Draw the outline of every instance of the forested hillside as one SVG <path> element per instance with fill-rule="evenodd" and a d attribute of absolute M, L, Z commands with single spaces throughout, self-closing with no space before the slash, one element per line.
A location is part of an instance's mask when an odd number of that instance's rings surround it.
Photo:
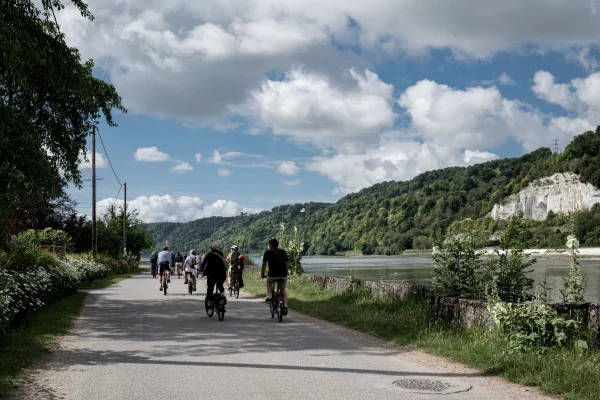
<path fill-rule="evenodd" d="M 576 137 L 561 154 L 552 154 L 548 148 L 542 148 L 521 157 L 492 161 L 468 167 L 456 167 L 426 172 L 409 181 L 381 183 L 344 197 L 334 204 L 311 203 L 276 207 L 270 212 L 231 218 L 209 218 L 182 224 L 147 224 L 159 241 L 168 240 L 174 246 L 206 248 L 210 241 L 217 240 L 226 246 L 236 243 L 245 252 L 264 249 L 269 238 L 277 234 L 281 223 L 297 226 L 305 241 L 305 248 L 309 254 L 333 254 L 346 251 L 361 251 L 365 254 L 398 254 L 407 249 L 428 249 L 444 240 L 448 234 L 454 234 L 477 227 L 492 234 L 504 224 L 487 217 L 494 204 L 519 191 L 535 180 L 559 172 L 571 172 L 579 174 L 582 181 L 600 188 L 600 127 L 594 132 L 587 132 Z M 594 220 L 600 222 L 600 207 L 595 207 L 590 211 L 580 212 L 572 218 L 551 215 L 547 221 L 531 222 L 533 233 L 529 245 L 548 245 L 561 242 L 571 228 L 572 220 L 584 246 L 599 243 L 600 231 L 592 225 Z"/>

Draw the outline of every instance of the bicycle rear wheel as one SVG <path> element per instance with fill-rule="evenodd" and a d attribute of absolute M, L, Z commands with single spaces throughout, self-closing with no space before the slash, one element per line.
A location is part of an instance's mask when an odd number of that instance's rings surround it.
<path fill-rule="evenodd" d="M 276 311 L 279 323 L 280 321 L 281 323 L 283 316 L 283 307 L 282 303 L 278 303 L 276 306 Z"/>
<path fill-rule="evenodd" d="M 275 312 L 275 306 L 272 301 L 269 305 L 270 309 L 271 318 L 274 318 Z"/>
<path fill-rule="evenodd" d="M 240 290 L 239 285 L 239 281 L 236 280 L 235 285 L 236 300 L 238 297 L 239 299 Z"/>
<path fill-rule="evenodd" d="M 206 312 L 209 317 L 212 317 L 214 313 L 214 304 L 213 304 L 210 306 L 207 305 L 208 301 L 206 299 L 205 301 L 205 306 Z"/>

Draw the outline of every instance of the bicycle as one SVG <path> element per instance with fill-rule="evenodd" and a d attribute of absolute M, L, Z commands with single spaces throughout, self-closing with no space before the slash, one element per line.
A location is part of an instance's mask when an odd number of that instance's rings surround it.
<path fill-rule="evenodd" d="M 151 270 L 152 278 L 156 278 L 157 274 L 157 272 L 158 266 L 154 264 L 152 265 L 151 266 Z"/>
<path fill-rule="evenodd" d="M 188 281 L 188 292 L 190 295 L 193 294 L 194 288 L 192 276 L 192 273 L 188 272 L 186 272 L 186 278 Z"/>
<path fill-rule="evenodd" d="M 205 299 L 205 307 L 207 315 L 211 318 L 214 314 L 215 309 L 216 310 L 219 321 L 223 321 L 225 313 L 225 300 L 223 296 L 219 293 L 215 293 L 213 296 L 213 300 L 210 306 L 208 304 L 209 299 Z M 218 295 L 218 299 L 214 298 Z"/>
<path fill-rule="evenodd" d="M 229 288 L 230 296 L 231 297 L 232 297 L 234 293 L 236 295 L 236 299 L 239 298 L 240 288 L 240 283 L 241 273 L 240 268 L 238 265 L 237 270 L 233 268 L 236 268 L 236 267 L 232 267 L 232 273 L 233 282 L 232 283 Z"/>
<path fill-rule="evenodd" d="M 164 295 L 167 295 L 168 283 L 168 271 L 166 268 L 163 272 L 162 277 L 163 289 Z"/>
<path fill-rule="evenodd" d="M 179 280 L 181 277 L 183 268 L 182 267 L 182 263 L 176 262 L 178 263 L 175 263 L 176 268 L 178 277 Z"/>
<path fill-rule="evenodd" d="M 284 295 L 280 288 L 280 284 L 284 281 L 282 280 L 276 280 L 272 282 L 271 302 L 269 302 L 270 313 L 272 319 L 277 313 L 278 321 L 281 322 L 284 315 Z M 277 291 L 275 290 L 275 286 L 277 286 Z"/>

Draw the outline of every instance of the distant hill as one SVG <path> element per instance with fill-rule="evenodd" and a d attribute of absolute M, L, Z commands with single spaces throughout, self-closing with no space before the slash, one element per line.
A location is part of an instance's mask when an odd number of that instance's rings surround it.
<path fill-rule="evenodd" d="M 554 154 L 547 148 L 541 148 L 522 157 L 496 160 L 467 167 L 455 167 L 425 172 L 408 181 L 398 182 L 384 182 L 346 196 L 334 204 L 314 203 L 279 206 L 268 212 L 229 218 L 213 217 L 181 224 L 161 223 L 145 225 L 154 233 L 157 242 L 162 243 L 167 240 L 175 247 L 204 249 L 214 239 L 226 246 L 237 244 L 245 252 L 264 250 L 269 238 L 277 234 L 281 223 L 297 226 L 305 242 L 307 254 L 331 254 L 348 251 L 360 251 L 364 254 L 398 254 L 408 249 L 431 249 L 432 245 L 442 243 L 448 235 L 475 228 L 492 232 L 502 228 L 503 221 L 494 221 L 489 215 L 495 204 L 503 202 L 537 180 L 558 173 L 572 172 L 583 182 L 600 188 L 600 127 L 594 132 L 587 132 L 574 138 L 562 154 Z M 576 212 L 574 216 L 558 218 L 551 212 L 546 221 L 530 221 L 533 233 L 530 245 L 535 246 L 560 245 L 572 223 L 583 245 L 600 245 L 600 227 L 600 206 L 594 206 L 591 211 Z"/>

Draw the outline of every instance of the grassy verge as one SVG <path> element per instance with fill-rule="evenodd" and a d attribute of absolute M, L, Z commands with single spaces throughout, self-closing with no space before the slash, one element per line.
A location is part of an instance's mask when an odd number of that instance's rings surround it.
<path fill-rule="evenodd" d="M 23 369 L 29 366 L 55 345 L 57 338 L 67 332 L 73 320 L 78 314 L 88 293 L 78 292 L 72 295 L 57 301 L 37 312 L 26 317 L 23 328 L 8 331 L 6 335 L 0 335 L 0 397 L 6 395 L 9 389 L 15 386 L 15 379 Z"/>
<path fill-rule="evenodd" d="M 569 349 L 553 349 L 542 355 L 534 352 L 507 354 L 506 343 L 498 332 L 479 329 L 459 329 L 438 324 L 430 319 L 427 301 L 402 303 L 372 298 L 363 291 L 358 290 L 337 295 L 318 288 L 302 278 L 293 278 L 288 283 L 289 307 L 301 313 L 326 320 L 403 344 L 415 346 L 433 354 L 437 354 L 525 385 L 537 386 L 547 393 L 561 395 L 568 399 L 598 399 L 600 391 L 600 351 L 595 349 L 579 354 Z M 266 291 L 264 282 L 256 271 L 248 270 L 244 276 L 245 289 L 255 295 L 264 295 Z"/>
<path fill-rule="evenodd" d="M 91 283 L 87 285 L 80 287 L 80 289 L 98 289 L 106 287 L 132 277 L 141 273 L 144 270 L 141 268 L 137 268 L 132 272 L 116 275 L 110 275 L 106 277 L 101 279 L 95 280 Z"/>

